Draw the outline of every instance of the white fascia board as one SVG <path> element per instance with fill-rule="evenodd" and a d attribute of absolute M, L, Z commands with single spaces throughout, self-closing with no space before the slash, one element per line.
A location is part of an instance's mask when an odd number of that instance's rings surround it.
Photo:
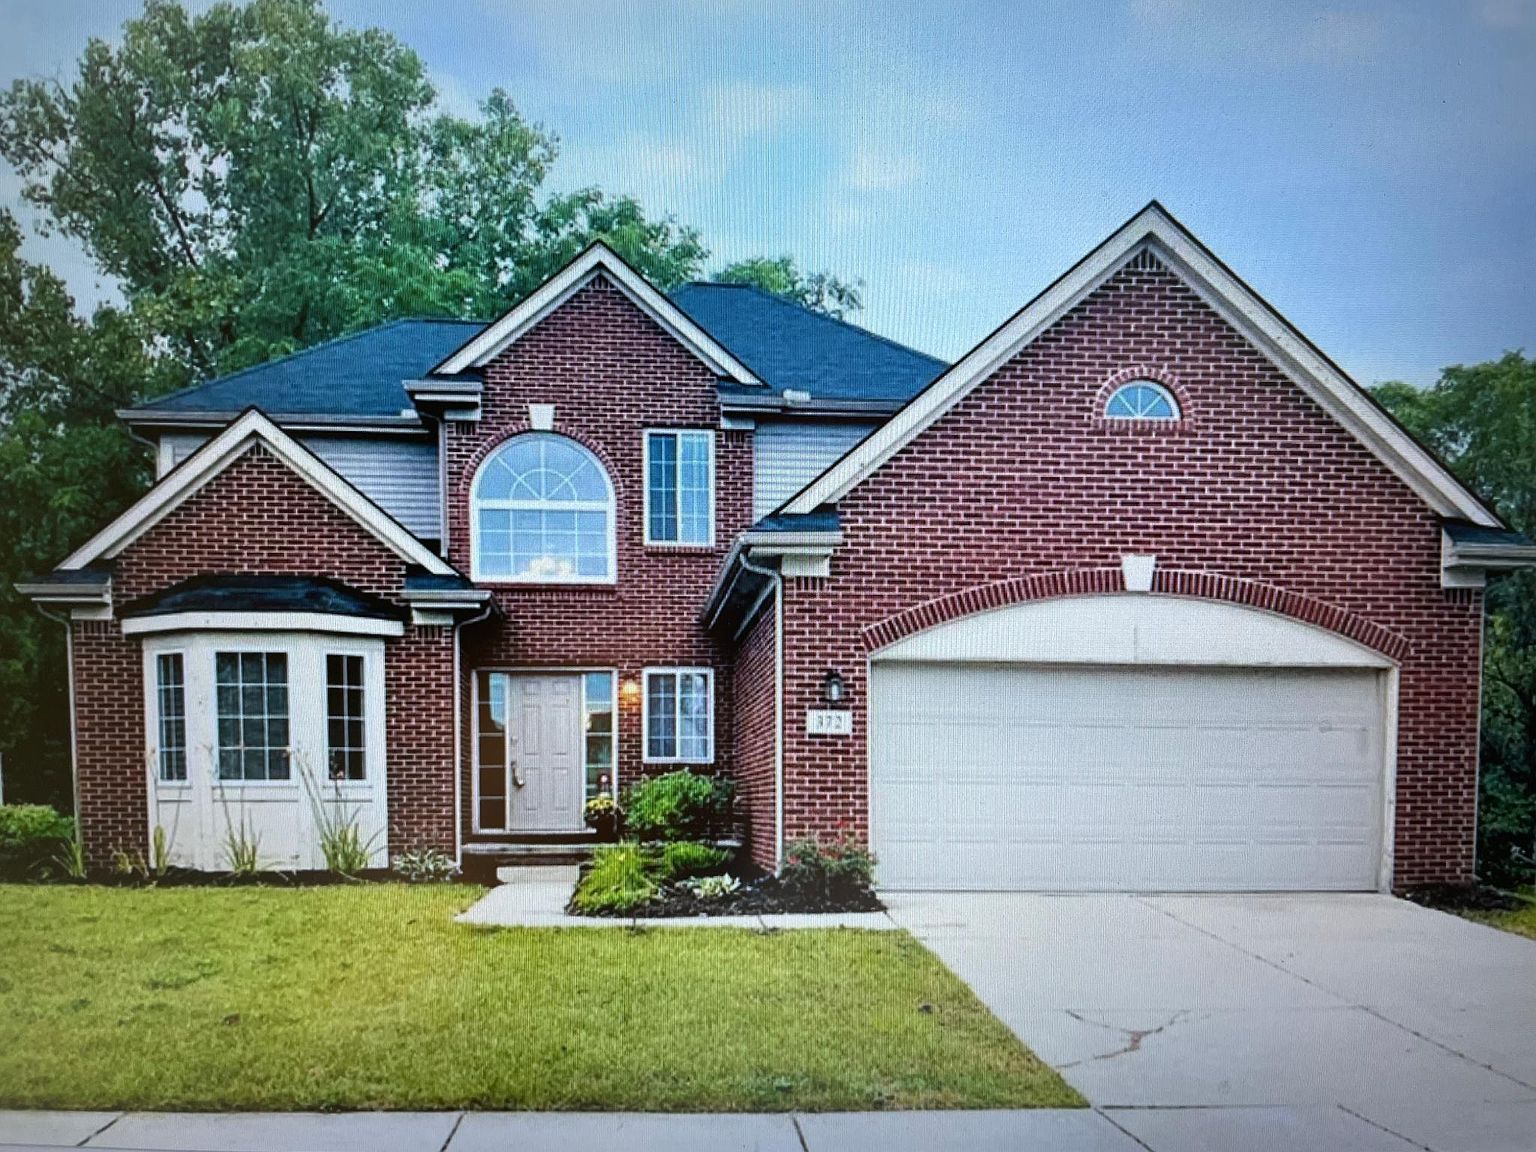
<path fill-rule="evenodd" d="M 408 563 L 414 563 L 436 575 L 456 575 L 454 569 L 309 450 L 280 429 L 260 411 L 252 408 L 197 450 L 127 509 L 58 566 L 64 570 L 80 569 L 99 559 L 114 557 L 259 442 L 298 475 Z"/>
<path fill-rule="evenodd" d="M 434 373 L 449 375 L 483 366 L 600 273 L 606 275 L 625 295 L 718 375 L 728 377 L 745 384 L 762 384 L 755 374 L 600 241 L 596 242 L 558 273 L 435 368 Z"/>
<path fill-rule="evenodd" d="M 171 632 L 202 631 L 310 632 L 343 635 L 398 637 L 404 635 L 404 623 L 396 620 L 308 612 L 236 612 L 198 611 L 129 618 L 120 623 L 124 635 L 145 635 Z"/>
<path fill-rule="evenodd" d="M 111 605 L 110 582 L 97 585 L 85 585 L 68 582 L 39 582 L 18 582 L 13 586 L 19 594 L 38 603 L 68 605 Z"/>
<path fill-rule="evenodd" d="M 808 513 L 843 497 L 1116 272 L 1143 246 L 1151 245 L 1158 256 L 1307 393 L 1411 487 L 1435 512 L 1490 526 L 1501 524 L 1492 512 L 1260 298 L 1214 258 L 1180 224 L 1155 203 L 1143 210 L 935 381 L 893 417 L 782 507 L 784 513 Z"/>

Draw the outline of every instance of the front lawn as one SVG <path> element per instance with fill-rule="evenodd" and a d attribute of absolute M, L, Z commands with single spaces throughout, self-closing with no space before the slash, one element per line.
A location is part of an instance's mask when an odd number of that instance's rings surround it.
<path fill-rule="evenodd" d="M 0 886 L 0 1107 L 176 1109 L 428 1109 L 749 1110 L 1070 1106 L 1084 1103 L 1054 1072 L 1035 1058 L 935 958 L 904 933 L 818 931 L 763 934 L 731 929 L 473 929 L 450 919 L 479 894 L 463 887 L 372 885 L 313 889 L 124 889 Z"/>
<path fill-rule="evenodd" d="M 1522 894 L 1529 899 L 1517 908 L 1470 911 L 1460 913 L 1470 919 L 1536 940 L 1536 891 L 1526 889 Z"/>

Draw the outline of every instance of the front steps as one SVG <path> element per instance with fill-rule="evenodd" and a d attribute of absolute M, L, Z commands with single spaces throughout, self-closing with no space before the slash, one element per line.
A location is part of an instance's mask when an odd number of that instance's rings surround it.
<path fill-rule="evenodd" d="M 465 880 L 485 884 L 496 884 L 498 871 L 505 868 L 529 868 L 578 865 L 588 859 L 598 839 L 592 829 L 578 831 L 545 833 L 509 833 L 494 839 L 483 839 L 464 843 L 462 851 L 462 872 Z"/>

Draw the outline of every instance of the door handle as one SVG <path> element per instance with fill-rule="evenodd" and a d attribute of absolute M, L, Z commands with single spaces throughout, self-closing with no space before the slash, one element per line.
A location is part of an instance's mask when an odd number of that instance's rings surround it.
<path fill-rule="evenodd" d="M 513 760 L 509 765 L 511 770 L 513 783 L 516 788 L 521 789 L 525 787 L 526 782 L 519 771 L 517 761 Z"/>

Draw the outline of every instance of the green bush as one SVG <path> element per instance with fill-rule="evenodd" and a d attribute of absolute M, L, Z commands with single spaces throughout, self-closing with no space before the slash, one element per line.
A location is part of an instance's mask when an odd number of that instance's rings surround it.
<path fill-rule="evenodd" d="M 643 840 L 680 841 L 705 838 L 721 830 L 728 821 L 733 791 L 730 781 L 682 770 L 643 780 L 629 788 L 624 806 L 626 832 Z"/>
<path fill-rule="evenodd" d="M 393 872 L 409 883 L 426 883 L 445 882 L 451 880 L 459 871 L 452 857 L 435 848 L 426 847 L 408 849 L 397 854 L 392 865 Z"/>
<path fill-rule="evenodd" d="M 44 805 L 0 806 L 0 879 L 15 880 L 36 878 L 47 873 L 56 858 L 68 854 L 75 835 L 75 828 L 73 820 Z"/>
<path fill-rule="evenodd" d="M 624 913 L 635 911 L 658 895 L 658 887 L 650 872 L 655 862 L 650 853 L 634 842 L 614 845 L 603 845 L 595 849 L 591 865 L 578 885 L 571 902 L 575 911 L 589 914 L 609 912 Z"/>
<path fill-rule="evenodd" d="M 780 881 L 785 889 L 808 900 L 818 902 L 845 902 L 872 892 L 875 858 L 865 847 L 850 835 L 846 834 L 827 842 L 816 838 L 795 841 L 787 846 L 785 861 L 780 873 Z"/>
<path fill-rule="evenodd" d="M 661 880 L 669 882 L 716 874 L 730 863 L 734 854 L 729 850 L 715 847 L 709 844 L 687 841 L 678 841 L 664 844 L 657 861 L 656 871 Z"/>

